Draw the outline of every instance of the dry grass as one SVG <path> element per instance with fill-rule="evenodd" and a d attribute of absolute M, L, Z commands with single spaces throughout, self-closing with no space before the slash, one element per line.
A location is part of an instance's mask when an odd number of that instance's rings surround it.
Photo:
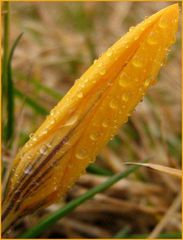
<path fill-rule="evenodd" d="M 63 95 L 67 92 L 77 78 L 84 72 L 94 59 L 104 51 L 133 25 L 162 8 L 168 5 L 168 3 L 135 3 L 131 2 L 125 3 L 88 2 L 88 3 L 11 3 L 11 25 L 10 38 L 12 42 L 21 31 L 25 33 L 16 51 L 13 63 L 14 73 L 14 81 L 17 88 L 49 111 L 57 102 L 57 98 L 38 88 L 39 83 L 45 85 Z M 178 203 L 176 198 L 179 194 L 181 186 L 180 181 L 173 177 L 150 169 L 141 168 L 139 174 L 121 181 L 102 194 L 99 194 L 91 200 L 83 204 L 45 233 L 42 238 L 109 238 L 114 236 L 117 232 L 125 227 L 129 227 L 129 234 L 149 234 L 161 224 L 160 231 L 153 232 L 153 237 L 157 237 L 159 232 L 164 233 L 181 232 L 181 221 L 180 200 Z M 139 104 L 129 121 L 119 132 L 116 138 L 110 142 L 108 146 L 104 148 L 97 160 L 97 164 L 110 170 L 115 173 L 120 172 L 124 167 L 124 162 L 129 161 L 137 162 L 151 156 L 150 162 L 176 168 L 181 168 L 181 82 L 180 78 L 181 44 L 181 35 L 179 30 L 176 42 L 160 75 L 158 84 L 149 91 L 143 102 Z M 16 98 L 16 116 L 15 123 L 16 131 L 12 151 L 3 146 L 3 159 L 5 164 L 11 161 L 17 150 L 26 140 L 28 135 L 36 129 L 45 117 L 29 107 L 24 99 Z M 83 193 L 92 187 L 104 181 L 105 177 L 93 175 L 87 173 L 81 177 L 77 183 L 70 191 L 64 200 L 55 204 L 48 208 L 28 217 L 11 232 L 12 236 L 19 233 L 35 224 L 40 217 L 54 211 L 67 202 Z M 177 204 L 174 209 L 167 217 L 166 213 L 175 205 L 174 200 Z"/>

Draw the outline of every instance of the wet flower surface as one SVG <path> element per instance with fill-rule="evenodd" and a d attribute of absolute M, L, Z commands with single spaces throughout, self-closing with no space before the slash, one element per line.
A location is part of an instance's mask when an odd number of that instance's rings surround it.
<path fill-rule="evenodd" d="M 20 151 L 15 158 L 10 174 L 7 185 L 3 203 L 3 226 L 5 230 L 19 218 L 33 212 L 41 207 L 47 206 L 54 202 L 59 198 L 63 196 L 84 171 L 88 164 L 94 161 L 96 156 L 102 148 L 114 135 L 120 126 L 127 121 L 135 107 L 143 97 L 150 86 L 155 84 L 158 72 L 162 65 L 169 48 L 174 42 L 177 29 L 178 9 L 177 5 L 173 5 L 146 19 L 141 23 L 134 27 L 110 48 L 97 60 L 93 64 L 81 77 L 52 111 L 40 127 L 34 134 L 30 134 L 30 139 Z"/>

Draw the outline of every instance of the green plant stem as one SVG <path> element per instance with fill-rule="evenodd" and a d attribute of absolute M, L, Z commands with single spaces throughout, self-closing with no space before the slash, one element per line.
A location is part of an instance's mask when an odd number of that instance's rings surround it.
<path fill-rule="evenodd" d="M 8 58 L 7 65 L 7 91 L 7 117 L 6 134 L 6 139 L 5 137 L 6 142 L 12 141 L 12 140 L 14 133 L 14 87 L 12 75 L 12 61 L 15 49 L 21 38 L 23 34 L 22 32 L 17 38 L 14 43 L 12 47 Z"/>
<path fill-rule="evenodd" d="M 31 238 L 39 236 L 41 233 L 52 226 L 59 220 L 63 217 L 68 214 L 78 206 L 82 203 L 90 199 L 98 193 L 99 193 L 107 189 L 114 184 L 120 180 L 126 177 L 130 174 L 137 170 L 140 166 L 134 166 L 129 168 L 125 171 L 119 174 L 115 175 L 111 177 L 103 183 L 93 188 L 81 196 L 76 199 L 73 200 L 64 207 L 60 209 L 46 218 L 42 220 L 34 227 L 30 229 L 26 232 L 23 234 L 18 237 L 20 238 Z"/>

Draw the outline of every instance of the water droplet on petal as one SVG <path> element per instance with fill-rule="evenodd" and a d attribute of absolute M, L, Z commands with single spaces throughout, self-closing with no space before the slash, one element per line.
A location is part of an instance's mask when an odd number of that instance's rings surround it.
<path fill-rule="evenodd" d="M 104 120 L 102 123 L 102 127 L 106 128 L 107 127 L 109 126 L 108 120 Z"/>
<path fill-rule="evenodd" d="M 55 124 L 55 119 L 52 119 L 49 124 L 51 126 Z"/>
<path fill-rule="evenodd" d="M 151 81 L 151 77 L 150 77 L 146 79 L 144 83 L 144 86 L 147 87 L 150 85 Z"/>
<path fill-rule="evenodd" d="M 100 70 L 100 75 L 103 75 L 101 76 L 105 75 L 106 71 L 107 70 L 104 69 Z"/>
<path fill-rule="evenodd" d="M 126 102 L 130 99 L 130 93 L 126 92 L 127 93 L 123 93 L 122 98 L 123 101 Z"/>
<path fill-rule="evenodd" d="M 162 17 L 159 22 L 158 25 L 161 29 L 166 29 L 168 27 L 168 23 L 166 19 L 163 17 Z"/>
<path fill-rule="evenodd" d="M 55 109 L 52 109 L 50 113 L 50 114 L 52 117 L 55 113 Z"/>
<path fill-rule="evenodd" d="M 87 157 L 88 155 L 88 154 L 87 150 L 83 149 L 79 149 L 76 153 L 75 157 L 78 159 L 83 159 Z"/>
<path fill-rule="evenodd" d="M 74 124 L 75 124 L 78 119 L 78 116 L 77 115 L 73 115 L 73 117 L 72 115 L 66 123 L 65 123 L 63 127 L 70 126 Z"/>
<path fill-rule="evenodd" d="M 41 146 L 40 150 L 40 154 L 45 155 L 47 154 L 47 146 L 43 145 L 44 146 Z"/>
<path fill-rule="evenodd" d="M 34 135 L 33 133 L 30 133 L 29 136 L 30 139 L 32 139 Z"/>
<path fill-rule="evenodd" d="M 88 78 L 85 78 L 84 82 L 86 83 L 90 80 Z"/>
<path fill-rule="evenodd" d="M 142 63 L 141 59 L 137 58 L 134 58 L 132 61 L 133 66 L 137 68 L 141 68 L 142 67 Z"/>
<path fill-rule="evenodd" d="M 152 32 L 153 33 L 150 33 L 149 37 L 147 39 L 147 43 L 150 45 L 156 45 L 157 43 L 157 38 L 156 34 Z"/>
<path fill-rule="evenodd" d="M 130 32 L 136 27 L 133 26 L 129 28 L 129 32 Z"/>
<path fill-rule="evenodd" d="M 83 97 L 83 93 L 81 92 L 77 94 L 78 98 L 82 98 Z"/>
<path fill-rule="evenodd" d="M 111 57 L 113 53 L 112 50 L 108 50 L 106 54 L 106 56 Z"/>
<path fill-rule="evenodd" d="M 119 79 L 118 84 L 119 82 L 119 85 L 123 87 L 127 86 L 130 82 L 130 79 L 129 79 L 127 74 L 123 72 L 120 76 Z"/>
<path fill-rule="evenodd" d="M 46 135 L 48 133 L 48 129 L 46 129 L 39 135 L 43 136 L 41 135 Z"/>
<path fill-rule="evenodd" d="M 97 132 L 93 133 L 90 134 L 90 139 L 93 141 L 97 141 L 98 137 L 99 137 L 99 133 Z"/>
<path fill-rule="evenodd" d="M 48 143 L 45 145 L 49 148 L 51 148 L 53 146 L 49 143 Z"/>
<path fill-rule="evenodd" d="M 34 133 L 30 133 L 29 136 L 29 137 L 32 141 L 36 141 L 37 139 L 38 138 L 34 136 Z"/>
<path fill-rule="evenodd" d="M 24 172 L 26 175 L 30 175 L 31 173 L 31 166 L 28 166 L 24 171 Z"/>
<path fill-rule="evenodd" d="M 116 99 L 112 99 L 109 104 L 110 108 L 115 109 L 116 109 L 118 105 L 118 101 Z"/>

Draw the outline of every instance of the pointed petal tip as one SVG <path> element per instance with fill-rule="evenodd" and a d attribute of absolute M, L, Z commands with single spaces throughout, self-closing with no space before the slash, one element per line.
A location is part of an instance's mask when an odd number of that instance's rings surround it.
<path fill-rule="evenodd" d="M 179 16 L 179 4 L 177 3 L 175 4 L 173 4 L 164 9 L 168 14 L 172 14 L 177 17 Z"/>

